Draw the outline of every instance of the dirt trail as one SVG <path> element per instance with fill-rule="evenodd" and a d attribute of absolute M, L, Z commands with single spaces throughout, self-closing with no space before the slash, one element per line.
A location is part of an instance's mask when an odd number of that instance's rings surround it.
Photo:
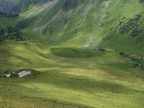
<path fill-rule="evenodd" d="M 35 26 L 33 30 L 36 31 L 38 30 L 37 25 L 42 19 L 41 17 L 35 24 Z"/>
<path fill-rule="evenodd" d="M 89 6 L 84 10 L 83 17 L 84 17 L 82 23 L 83 24 L 86 19 L 86 17 L 92 5 L 92 0 L 91 0 Z"/>
<path fill-rule="evenodd" d="M 38 23 L 40 23 L 42 21 L 43 15 L 44 17 L 46 13 L 59 1 L 57 0 L 52 0 L 54 1 L 50 1 L 45 3 L 41 6 L 35 7 L 34 11 L 30 13 L 27 17 L 32 15 L 36 13 L 37 14 L 43 12 L 41 16 L 40 17 L 40 18 L 35 25 L 34 31 L 35 30 L 40 30 L 44 28 L 47 24 L 47 23 L 44 25 L 40 27 L 36 27 Z M 50 22 L 49 20 L 48 24 Z"/>
<path fill-rule="evenodd" d="M 70 22 L 70 19 L 64 26 L 63 31 L 64 33 L 64 31 L 68 26 Z"/>
<path fill-rule="evenodd" d="M 75 16 L 77 12 L 78 12 L 80 8 L 82 8 L 84 4 L 83 4 L 79 6 L 78 7 L 75 11 L 74 11 L 72 15 Z"/>
<path fill-rule="evenodd" d="M 109 6 L 109 1 L 106 1 L 105 7 L 104 8 L 104 12 L 101 17 L 101 19 L 97 27 L 95 28 L 97 29 L 101 26 L 104 21 L 105 16 L 107 11 L 107 7 Z M 99 46 L 99 44 L 98 43 L 92 44 L 91 44 L 93 40 L 93 36 L 97 35 L 96 34 L 96 33 L 90 37 L 86 44 L 83 45 L 83 47 L 90 47 Z M 84 16 L 83 23 L 85 21 L 86 17 L 91 6 L 91 5 L 86 9 Z M 91 4 L 93 4 L 96 6 L 98 4 L 99 0 L 91 0 Z M 95 13 L 95 18 L 97 18 L 97 16 Z"/>
<path fill-rule="evenodd" d="M 64 17 L 68 19 L 71 19 L 70 18 L 72 14 L 72 10 L 69 10 L 66 14 L 64 11 Z M 63 31 L 63 33 L 66 28 L 67 28 L 69 23 L 70 23 L 70 20 L 64 25 Z"/>
<path fill-rule="evenodd" d="M 73 10 L 68 11 L 70 12 L 65 13 L 65 17 L 67 18 L 74 17 L 76 15 L 80 8 L 82 8 L 84 4 L 83 4 L 79 6 L 78 6 L 76 10 L 73 12 L 72 13 Z M 64 31 L 68 26 L 71 20 L 69 20 L 64 26 L 63 31 L 64 33 Z"/>
<path fill-rule="evenodd" d="M 109 6 L 109 1 L 106 1 L 106 4 L 104 8 L 104 13 L 102 15 L 101 20 L 98 25 L 98 28 L 101 26 L 104 21 L 105 16 L 107 11 L 107 7 Z"/>
<path fill-rule="evenodd" d="M 40 6 L 36 6 L 34 7 L 34 11 L 30 12 L 27 16 L 28 17 L 32 16 L 36 14 L 39 14 L 40 12 L 44 12 L 43 15 L 45 15 L 45 13 L 55 5 L 58 1 L 59 0 L 53 0 L 55 1 L 51 1 L 47 2 Z"/>
<path fill-rule="evenodd" d="M 52 21 L 60 16 L 61 16 L 61 11 L 63 10 L 60 10 L 57 14 L 52 17 L 50 21 L 49 21 L 38 29 L 41 31 L 52 22 Z"/>

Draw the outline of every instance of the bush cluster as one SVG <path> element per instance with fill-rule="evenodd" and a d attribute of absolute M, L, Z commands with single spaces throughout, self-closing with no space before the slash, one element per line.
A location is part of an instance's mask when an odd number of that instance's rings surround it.
<path fill-rule="evenodd" d="M 12 40 L 21 41 L 25 39 L 23 37 L 22 34 L 18 28 L 10 26 L 8 26 L 4 28 L 0 27 L 0 42 L 4 41 L 5 40 Z"/>
<path fill-rule="evenodd" d="M 10 17 L 8 18 L 14 17 L 18 17 L 19 15 L 18 14 L 14 15 L 9 15 L 2 12 L 0 12 L 0 17 Z"/>
<path fill-rule="evenodd" d="M 139 29 L 139 27 L 142 23 L 143 22 L 139 23 L 139 22 L 141 18 L 141 15 L 135 15 L 135 17 L 130 19 L 126 22 L 122 21 L 119 22 L 117 26 L 110 29 L 110 33 L 112 31 L 114 33 L 116 33 L 118 30 L 118 33 L 122 34 L 122 35 L 130 32 L 130 35 L 133 37 L 138 36 L 142 31 L 142 29 Z M 126 18 L 124 17 L 122 20 L 123 20 Z"/>
<path fill-rule="evenodd" d="M 136 15 L 135 18 L 131 19 L 129 19 L 129 21 L 121 26 L 120 27 L 120 33 L 123 34 L 127 33 L 132 30 L 132 32 L 130 34 L 132 37 L 137 36 L 143 31 L 138 29 L 140 28 L 138 28 L 139 26 L 138 21 L 140 20 L 141 16 L 142 15 Z"/>

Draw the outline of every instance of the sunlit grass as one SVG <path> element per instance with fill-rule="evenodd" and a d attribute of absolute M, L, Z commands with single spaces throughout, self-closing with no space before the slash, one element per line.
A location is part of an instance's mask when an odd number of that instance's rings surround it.
<path fill-rule="evenodd" d="M 118 66 L 112 65 L 106 65 L 112 63 L 123 63 L 127 58 L 122 57 L 110 50 L 107 51 L 103 54 L 98 56 L 86 58 L 81 58 L 77 57 L 77 58 L 69 56 L 67 57 L 68 52 L 62 54 L 62 56 L 58 54 L 59 52 L 61 55 L 61 50 L 58 49 L 60 47 L 51 47 L 57 50 L 57 54 L 51 52 L 51 48 L 46 47 L 39 43 L 35 42 L 27 42 L 27 45 L 23 42 L 7 42 L 9 41 L 1 43 L 0 51 L 2 55 L 0 59 L 1 61 L 1 70 L 5 70 L 8 69 L 13 70 L 17 70 L 21 68 L 33 68 L 38 73 L 33 76 L 31 76 L 24 78 L 0 78 L 1 84 L 0 82 L 1 87 L 0 92 L 1 97 L 0 102 L 3 103 L 3 97 L 4 98 L 7 106 L 17 106 L 21 105 L 22 108 L 24 104 L 33 107 L 34 105 L 38 107 L 41 105 L 41 102 L 44 102 L 43 108 L 47 106 L 45 105 L 50 105 L 50 108 L 52 108 L 56 99 L 56 107 L 63 107 L 60 105 L 67 105 L 65 107 L 79 106 L 84 107 L 117 107 L 125 108 L 128 107 L 136 107 L 143 108 L 143 98 L 144 88 L 142 79 L 131 74 L 134 72 L 127 72 L 127 70 L 122 70 L 123 66 L 119 68 Z M 76 48 L 74 51 L 77 50 L 79 53 L 85 49 L 80 49 Z M 92 49 L 86 49 L 90 51 L 95 52 L 97 50 Z M 7 62 L 2 62 L 3 58 L 7 60 Z M 76 56 L 74 52 L 69 51 Z M 15 94 L 11 94 L 12 91 Z M 5 106 L 4 104 L 1 106 Z M 71 49 L 75 48 L 70 48 Z"/>
<path fill-rule="evenodd" d="M 90 0 L 87 0 L 85 4 L 81 4 L 76 14 L 69 18 L 70 22 L 65 30 L 63 30 L 63 26 L 67 23 L 63 17 L 59 16 L 59 20 L 53 20 L 50 24 L 55 27 L 53 34 L 49 34 L 49 28 L 46 33 L 42 34 L 43 30 L 50 25 L 45 26 L 40 32 L 40 28 L 47 23 L 57 13 L 64 1 L 60 1 L 42 17 L 43 13 L 38 16 L 34 13 L 35 19 L 28 15 L 35 10 L 35 5 L 30 5 L 29 9 L 16 18 L 7 18 L 1 17 L 0 24 L 3 26 L 11 25 L 15 26 L 18 20 L 28 19 L 33 20 L 27 28 L 22 29 L 23 36 L 32 40 L 24 42 L 7 41 L 0 43 L 0 72 L 4 70 L 17 71 L 20 69 L 33 69 L 33 75 L 22 78 L 0 78 L 0 107 L 19 107 L 54 108 L 74 108 L 81 107 L 104 108 L 143 108 L 144 104 L 144 86 L 143 79 L 139 77 L 140 75 L 139 71 L 131 67 L 127 63 L 130 59 L 122 56 L 118 53 L 123 52 L 129 53 L 135 53 L 143 57 L 144 47 L 143 42 L 136 44 L 136 38 L 132 38 L 127 34 L 121 37 L 117 34 L 110 34 L 109 32 L 110 28 L 117 25 L 125 15 L 126 19 L 125 22 L 136 14 L 142 13 L 143 5 L 137 0 L 133 1 L 127 0 L 122 2 L 122 1 L 109 0 L 110 5 L 107 9 L 107 13 L 104 19 L 104 27 L 98 27 L 102 16 L 104 12 L 104 8 L 107 1 L 101 0 L 97 6 L 90 4 Z M 88 7 L 91 6 L 84 20 L 83 14 Z M 87 48 L 82 47 L 87 44 L 91 46 Z M 105 49 L 106 51 L 99 50 L 99 47 Z M 36 6 L 38 7 L 43 3 L 42 2 Z M 35 25 L 38 30 L 34 31 Z M 143 29 L 143 24 L 139 27 Z M 142 17 L 140 21 L 143 21 L 143 15 Z M 105 41 L 104 38 L 110 38 Z M 72 11 L 76 11 L 76 7 Z M 55 7 L 54 11 L 51 10 Z M 37 25 L 37 21 L 39 21 Z"/>

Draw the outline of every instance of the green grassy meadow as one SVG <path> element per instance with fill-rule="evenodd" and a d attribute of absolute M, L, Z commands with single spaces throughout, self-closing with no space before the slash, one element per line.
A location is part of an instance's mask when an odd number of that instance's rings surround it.
<path fill-rule="evenodd" d="M 12 26 L 16 26 L 19 24 L 24 24 L 26 26 L 20 25 L 20 29 L 22 33 L 22 36 L 26 38 L 26 41 L 14 41 L 6 40 L 0 43 L 0 72 L 8 69 L 12 72 L 16 72 L 22 69 L 26 69 L 31 71 L 32 75 L 21 78 L 8 78 L 0 77 L 0 108 L 143 108 L 144 104 L 144 39 L 143 35 L 144 33 L 143 27 L 144 13 L 143 14 L 144 4 L 143 0 L 100 0 L 96 6 L 93 4 L 91 0 L 85 0 L 76 6 L 66 8 L 66 10 L 61 9 L 65 0 L 55 0 L 54 4 L 50 4 L 43 1 L 30 5 L 27 10 L 22 12 L 19 16 L 14 18 L 0 17 L 0 27 Z M 12 0 L 15 3 L 19 0 Z M 133 32 L 138 34 L 133 36 Z M 134 67 L 135 64 L 138 67 Z"/>
<path fill-rule="evenodd" d="M 142 108 L 144 104 L 144 85 L 143 80 L 137 74 L 134 69 L 129 66 L 126 66 L 125 61 L 130 59 L 125 57 L 121 56 L 114 51 L 108 50 L 104 52 L 97 49 L 87 49 L 83 48 L 79 49 L 78 48 L 60 47 L 53 46 L 47 47 L 38 42 L 34 41 L 22 42 L 16 42 L 6 41 L 0 44 L 0 51 L 1 55 L 0 64 L 1 70 L 5 70 L 9 69 L 12 71 L 16 71 L 20 69 L 33 69 L 33 75 L 22 78 L 0 78 L 0 107 L 34 107 L 53 108 L 53 106 L 56 108 L 73 108 L 77 107 L 100 108 L 105 108 L 118 107 L 123 108 L 134 107 Z M 114 66 L 114 64 L 119 64 L 118 66 Z"/>

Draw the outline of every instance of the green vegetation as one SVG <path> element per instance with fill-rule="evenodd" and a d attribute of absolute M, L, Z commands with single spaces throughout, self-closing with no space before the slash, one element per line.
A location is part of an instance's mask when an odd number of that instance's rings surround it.
<path fill-rule="evenodd" d="M 4 41 L 5 40 L 13 40 L 20 41 L 24 40 L 24 39 L 21 32 L 20 31 L 17 27 L 8 26 L 5 28 L 1 28 L 0 26 L 0 42 Z"/>
<path fill-rule="evenodd" d="M 1 78 L 0 81 L 1 88 L 0 91 L 2 97 L 0 98 L 1 106 L 6 107 L 16 107 L 21 106 L 22 108 L 25 104 L 31 107 L 35 106 L 37 107 L 41 105 L 45 108 L 48 104 L 51 108 L 56 100 L 56 107 L 72 107 L 76 106 L 83 107 L 97 107 L 97 105 L 100 107 L 131 107 L 133 106 L 141 108 L 143 107 L 143 101 L 139 101 L 144 99 L 143 95 L 144 91 L 143 81 L 137 75 L 134 71 L 134 69 L 127 66 L 126 67 L 121 65 L 114 66 L 110 65 L 103 66 L 104 64 L 125 63 L 126 58 L 121 56 L 117 54 L 112 51 L 107 51 L 105 52 L 93 49 L 86 49 L 64 48 L 58 48 L 56 47 L 48 48 L 39 43 L 35 42 L 27 42 L 27 45 L 23 42 L 12 42 L 9 41 L 1 43 L 0 47 L 1 55 L 0 63 L 1 71 L 9 68 L 12 72 L 21 69 L 25 69 L 30 68 L 34 69 L 33 74 L 34 75 L 23 78 Z M 83 55 L 86 52 L 88 52 L 89 57 L 87 59 L 87 55 Z M 83 58 L 82 58 L 78 55 L 82 55 Z M 126 73 L 128 69 L 130 72 Z"/>
<path fill-rule="evenodd" d="M 102 56 L 104 53 L 95 49 L 85 49 L 71 48 L 51 48 L 52 53 L 58 56 L 64 57 L 77 58 L 87 58 L 91 57 Z M 96 51 L 93 51 L 94 50 Z"/>
<path fill-rule="evenodd" d="M 110 33 L 111 31 L 115 33 L 117 32 L 115 31 L 119 31 L 121 33 L 119 34 L 123 34 L 121 35 L 131 32 L 129 31 L 133 31 L 129 34 L 133 37 L 138 36 L 142 31 L 144 29 L 139 30 L 139 26 L 143 23 L 141 21 L 139 25 L 138 23 L 141 17 L 141 15 L 136 15 L 135 18 L 127 20 L 129 21 L 125 23 L 122 22 L 124 21 L 120 21 L 118 25 L 117 24 L 116 28 L 111 28 Z M 124 16 L 122 20 L 126 19 L 125 18 Z"/>
<path fill-rule="evenodd" d="M 80 0 L 72 2 L 71 0 L 66 2 L 63 0 L 51 0 L 50 2 L 42 1 L 31 3 L 26 10 L 22 12 L 16 17 L 8 17 L 2 14 L 0 18 L 0 36 L 3 42 L 0 42 L 0 108 L 16 107 L 29 108 L 33 107 L 38 108 L 98 108 L 143 108 L 144 104 L 144 47 L 143 36 L 144 32 L 143 28 L 144 14 L 143 12 L 144 8 L 143 0 L 98 0 Z M 3 71 L 10 70 L 10 72 L 17 72 L 23 69 L 32 71 L 32 75 L 21 78 L 16 77 L 6 78 L 1 73 Z"/>

